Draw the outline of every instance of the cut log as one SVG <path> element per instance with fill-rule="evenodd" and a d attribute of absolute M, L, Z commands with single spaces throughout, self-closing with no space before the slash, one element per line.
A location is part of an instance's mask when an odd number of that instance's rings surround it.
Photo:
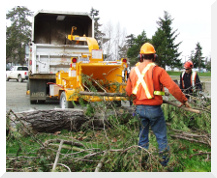
<path fill-rule="evenodd" d="M 130 106 L 132 107 L 128 107 L 120 108 L 115 111 L 111 109 L 106 111 L 100 110 L 99 113 L 94 113 L 94 115 L 90 117 L 86 116 L 82 109 L 63 109 L 41 110 L 34 110 L 18 113 L 15 114 L 12 110 L 6 116 L 10 118 L 12 128 L 18 129 L 23 134 L 31 132 L 47 132 L 51 133 L 65 129 L 72 131 L 77 131 L 81 130 L 82 126 L 90 128 L 99 129 L 107 128 L 112 126 L 107 119 L 111 114 L 118 118 L 122 118 L 121 115 L 125 115 L 124 119 L 119 121 L 123 123 L 128 122 L 128 119 L 135 115 L 135 106 Z M 190 108 L 183 107 L 182 109 L 196 113 L 200 113 L 200 111 Z M 178 104 L 173 103 L 168 101 L 163 101 L 169 104 L 178 107 Z M 85 92 L 89 94 L 91 92 Z M 126 118 L 126 113 L 128 115 Z M 107 96 L 111 96 L 110 94 Z M 19 125 L 19 127 L 15 126 Z"/>
<path fill-rule="evenodd" d="M 10 120 L 10 127 L 14 129 L 19 131 L 23 135 L 30 132 L 44 132 L 53 133 L 65 129 L 71 131 L 77 131 L 81 130 L 82 126 L 90 128 L 98 129 L 102 129 L 106 127 L 106 128 L 111 126 L 107 119 L 110 115 L 114 115 L 118 116 L 124 114 L 129 114 L 129 118 L 132 116 L 133 110 L 132 108 L 120 109 L 115 113 L 111 110 L 108 112 L 102 111 L 98 113 L 95 113 L 92 117 L 88 117 L 84 114 L 84 110 L 78 109 L 72 108 L 74 109 L 63 109 L 41 110 L 33 110 L 17 113 L 10 111 L 7 115 Z M 20 127 L 15 127 L 18 126 Z M 127 119 L 126 120 L 127 123 Z"/>
<path fill-rule="evenodd" d="M 64 129 L 75 131 L 79 130 L 81 127 L 88 119 L 84 114 L 84 111 L 80 109 L 56 109 L 52 110 L 35 110 L 18 113 L 14 114 L 16 113 L 10 112 L 9 114 L 9 118 L 14 126 L 18 123 L 22 122 L 23 127 L 27 127 L 25 128 L 32 130 L 30 131 L 45 132 L 55 132 Z"/>

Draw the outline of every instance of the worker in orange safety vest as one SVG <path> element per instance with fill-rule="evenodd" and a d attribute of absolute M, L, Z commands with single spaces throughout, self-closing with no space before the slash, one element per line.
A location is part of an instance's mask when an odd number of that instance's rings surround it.
<path fill-rule="evenodd" d="M 149 147 L 149 136 L 148 138 L 149 130 L 150 125 L 156 137 L 158 144 L 159 153 L 162 158 L 160 162 L 163 166 L 167 166 L 169 159 L 169 154 L 170 150 L 167 139 L 166 126 L 164 115 L 161 106 L 163 102 L 162 94 L 164 96 L 164 92 L 163 88 L 166 87 L 169 91 L 177 100 L 181 102 L 180 106 L 185 105 L 186 107 L 190 107 L 188 100 L 182 92 L 179 87 L 170 77 L 164 69 L 156 65 L 154 62 L 157 55 L 153 45 L 149 43 L 142 44 L 140 51 L 140 61 L 131 71 L 127 82 L 126 91 L 128 96 L 133 96 L 133 102 L 136 107 L 136 113 L 139 118 L 141 125 L 139 137 L 139 141 L 138 145 L 143 148 L 148 149 Z"/>
<path fill-rule="evenodd" d="M 185 71 L 183 71 L 180 75 L 180 88 L 189 100 L 190 94 L 191 96 L 193 92 L 194 94 L 198 89 L 198 91 L 202 91 L 202 85 L 201 85 L 199 77 L 195 71 L 192 71 L 193 66 L 193 62 L 191 61 L 186 61 L 184 65 Z"/>

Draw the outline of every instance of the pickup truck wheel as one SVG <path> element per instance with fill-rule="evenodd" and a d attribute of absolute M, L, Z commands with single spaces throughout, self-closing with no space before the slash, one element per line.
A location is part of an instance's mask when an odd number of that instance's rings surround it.
<path fill-rule="evenodd" d="M 23 82 L 23 80 L 20 74 L 18 77 L 18 82 Z"/>
<path fill-rule="evenodd" d="M 70 108 L 74 108 L 74 106 L 71 101 L 67 101 L 66 99 L 66 95 L 65 92 L 62 92 L 60 98 L 60 107 L 63 109 Z"/>

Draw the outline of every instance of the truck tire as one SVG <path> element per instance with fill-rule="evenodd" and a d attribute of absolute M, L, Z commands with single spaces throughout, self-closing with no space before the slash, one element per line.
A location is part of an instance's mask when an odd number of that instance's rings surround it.
<path fill-rule="evenodd" d="M 21 76 L 22 75 L 18 75 L 18 82 L 23 82 L 23 80 Z"/>
<path fill-rule="evenodd" d="M 30 83 L 29 85 L 29 80 L 27 80 L 26 91 L 30 90 L 30 85 L 29 87 Z"/>
<path fill-rule="evenodd" d="M 30 100 L 30 104 L 37 104 L 37 100 Z"/>
<path fill-rule="evenodd" d="M 60 96 L 60 107 L 63 109 L 70 108 L 74 108 L 74 106 L 72 102 L 71 101 L 67 101 L 66 99 L 66 95 L 65 92 L 62 92 Z"/>

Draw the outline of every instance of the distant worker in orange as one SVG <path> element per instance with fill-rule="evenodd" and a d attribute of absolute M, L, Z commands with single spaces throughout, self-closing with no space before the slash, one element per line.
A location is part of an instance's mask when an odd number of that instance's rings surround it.
<path fill-rule="evenodd" d="M 186 107 L 190 107 L 188 100 L 182 92 L 177 84 L 173 81 L 165 70 L 154 63 L 156 56 L 156 52 L 153 45 L 149 43 L 142 44 L 140 51 L 140 62 L 131 71 L 127 82 L 126 91 L 129 96 L 133 95 L 133 102 L 136 107 L 136 113 L 139 118 L 141 122 L 141 125 L 139 137 L 139 141 L 138 145 L 146 149 L 150 148 L 149 147 L 149 136 L 148 138 L 149 130 L 150 125 L 156 137 L 158 143 L 159 153 L 162 159 L 160 163 L 164 166 L 168 165 L 169 157 L 169 150 L 170 150 L 167 139 L 166 125 L 164 115 L 161 106 L 163 102 L 162 95 L 164 95 L 164 91 L 163 88 L 166 87 L 169 91 L 177 100 L 181 102 L 180 106 L 185 105 Z"/>
<path fill-rule="evenodd" d="M 193 62 L 191 61 L 186 61 L 184 65 L 185 71 L 183 71 L 180 75 L 180 88 L 186 96 L 188 98 L 194 93 L 197 91 L 202 91 L 202 85 L 201 85 L 199 77 L 195 71 L 192 71 L 193 66 Z"/>

